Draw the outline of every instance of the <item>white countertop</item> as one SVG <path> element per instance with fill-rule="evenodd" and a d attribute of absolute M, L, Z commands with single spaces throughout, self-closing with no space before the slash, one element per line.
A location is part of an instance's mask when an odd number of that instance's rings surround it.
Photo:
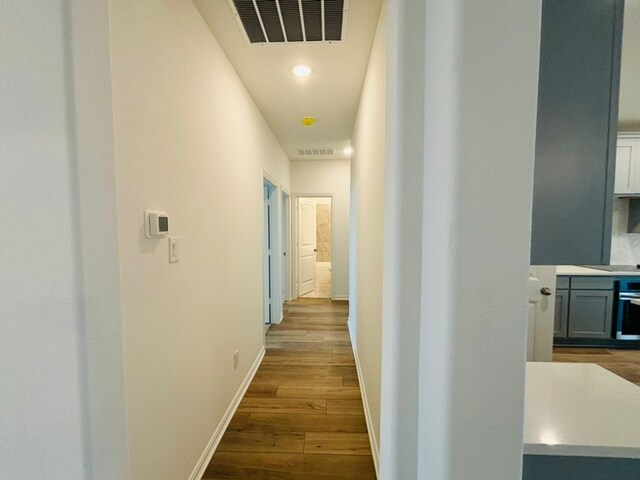
<path fill-rule="evenodd" d="M 527 362 L 527 369 L 525 411 L 525 430 L 524 453 L 531 455 L 581 456 L 627 458 L 640 458 L 640 388 L 603 368 L 595 364 L 536 362 Z"/>
<path fill-rule="evenodd" d="M 565 265 L 561 266 L 556 266 L 556 275 L 577 276 L 640 276 L 640 271 L 636 272 L 610 272 L 589 268 L 571 265 Z"/>

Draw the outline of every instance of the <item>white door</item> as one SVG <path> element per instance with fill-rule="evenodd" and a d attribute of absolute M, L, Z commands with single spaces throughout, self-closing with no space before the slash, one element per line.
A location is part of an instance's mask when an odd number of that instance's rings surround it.
<path fill-rule="evenodd" d="M 553 338 L 555 310 L 556 266 L 531 266 L 529 278 L 529 300 L 528 321 L 527 354 L 527 361 L 552 361 Z"/>
<path fill-rule="evenodd" d="M 299 273 L 298 278 L 299 283 L 298 294 L 300 296 L 315 290 L 316 286 L 316 210 L 314 201 L 306 198 L 299 198 L 298 211 L 298 227 L 299 231 L 298 240 L 299 244 L 298 253 L 298 269 Z"/>

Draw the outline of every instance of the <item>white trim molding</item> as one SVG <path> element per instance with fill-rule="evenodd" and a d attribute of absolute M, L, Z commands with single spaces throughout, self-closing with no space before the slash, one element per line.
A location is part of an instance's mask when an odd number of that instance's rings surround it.
<path fill-rule="evenodd" d="M 349 316 L 348 323 L 349 334 L 356 365 L 358 379 L 363 405 L 368 433 L 376 475 L 376 478 L 379 478 L 379 451 L 378 442 L 374 430 L 363 377 L 357 349 L 357 343 L 354 333 L 355 331 L 352 327 L 352 320 Z"/>
<path fill-rule="evenodd" d="M 239 389 L 233 399 L 221 421 L 214 432 L 209 442 L 201 456 L 197 464 L 188 480 L 201 480 L 225 432 L 243 397 L 260 365 L 265 354 L 265 347 L 263 346 L 257 356 L 252 366 Z"/>
<path fill-rule="evenodd" d="M 339 294 L 332 296 L 332 300 L 341 301 L 349 301 L 349 295 L 337 295 Z"/>

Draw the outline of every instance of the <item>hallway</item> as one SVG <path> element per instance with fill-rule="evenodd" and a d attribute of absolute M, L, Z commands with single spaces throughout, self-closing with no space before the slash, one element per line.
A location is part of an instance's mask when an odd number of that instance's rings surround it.
<path fill-rule="evenodd" d="M 231 422 L 203 478 L 208 479 L 376 479 L 354 359 L 347 325 L 348 303 L 316 299 L 299 299 L 286 304 L 284 319 L 281 325 L 272 325 L 267 333 L 265 357 Z"/>

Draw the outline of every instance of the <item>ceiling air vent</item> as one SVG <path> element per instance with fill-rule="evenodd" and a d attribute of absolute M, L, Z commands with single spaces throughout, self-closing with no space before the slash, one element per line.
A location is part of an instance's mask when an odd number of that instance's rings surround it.
<path fill-rule="evenodd" d="M 229 0 L 251 44 L 277 43 L 320 42 L 328 42 L 341 41 L 343 37 L 347 0 Z"/>
<path fill-rule="evenodd" d="M 296 151 L 299 156 L 332 156 L 335 154 L 335 150 L 332 148 L 297 148 Z"/>

